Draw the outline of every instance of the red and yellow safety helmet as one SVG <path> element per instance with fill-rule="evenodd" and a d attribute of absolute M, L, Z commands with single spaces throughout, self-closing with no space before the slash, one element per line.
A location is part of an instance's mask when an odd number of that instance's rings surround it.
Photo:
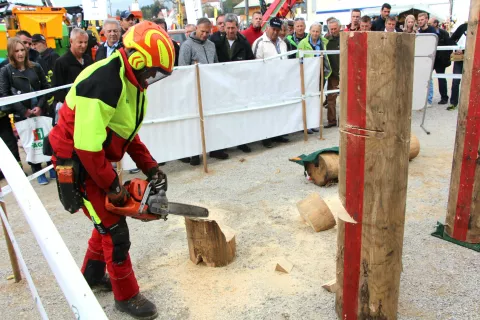
<path fill-rule="evenodd" d="M 149 68 L 158 68 L 166 74 L 171 74 L 174 66 L 175 52 L 173 44 L 166 31 L 165 31 L 155 23 L 148 21 L 143 21 L 129 28 L 123 37 L 123 44 L 126 49 L 133 49 L 136 51 L 128 57 L 128 61 L 134 70 L 140 70 L 146 67 Z"/>

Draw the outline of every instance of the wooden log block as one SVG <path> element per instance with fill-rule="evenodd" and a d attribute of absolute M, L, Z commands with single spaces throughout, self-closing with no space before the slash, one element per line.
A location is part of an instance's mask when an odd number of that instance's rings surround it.
<path fill-rule="evenodd" d="M 234 260 L 236 251 L 235 232 L 227 227 L 220 228 L 218 224 L 213 220 L 209 220 L 189 218 L 185 218 L 187 236 L 190 258 L 190 260 L 196 264 L 203 262 L 210 267 L 219 267 L 226 266 Z"/>
<path fill-rule="evenodd" d="M 480 80 L 479 76 L 480 70 L 480 41 L 477 42 L 480 31 L 478 16 L 480 12 L 480 0 L 471 0 L 466 46 L 467 49 L 464 54 L 463 73 L 461 84 L 461 94 L 459 104 L 458 118 L 450 187 L 445 226 L 445 234 L 457 240 L 469 243 L 480 243 L 480 168 L 479 164 L 480 132 Z"/>
<path fill-rule="evenodd" d="M 397 319 L 405 215 L 408 168 L 411 108 L 404 108 L 412 104 L 415 36 L 410 34 L 377 32 L 342 32 L 340 36 L 340 86 L 341 91 L 339 197 L 346 210 L 356 224 L 338 219 L 337 270 L 336 312 L 339 319 Z"/>
<path fill-rule="evenodd" d="M 316 232 L 318 232 L 330 229 L 334 227 L 336 223 L 335 219 L 332 213 L 322 198 L 316 193 L 311 193 L 308 197 L 301 201 L 297 202 L 297 208 L 301 216 L 307 225 L 309 225 Z"/>
<path fill-rule="evenodd" d="M 318 156 L 318 167 L 313 163 L 308 163 L 306 167 L 308 175 L 309 175 L 314 183 L 319 186 L 324 186 L 328 183 L 332 182 L 336 182 L 338 179 L 339 155 L 335 153 L 323 153 Z"/>
<path fill-rule="evenodd" d="M 409 160 L 411 160 L 417 157 L 420 151 L 420 146 L 418 138 L 415 135 L 411 134 L 410 143 L 409 156 Z"/>
<path fill-rule="evenodd" d="M 276 265 L 275 271 L 276 271 L 284 273 L 290 273 L 293 268 L 294 264 L 285 258 L 279 258 Z"/>

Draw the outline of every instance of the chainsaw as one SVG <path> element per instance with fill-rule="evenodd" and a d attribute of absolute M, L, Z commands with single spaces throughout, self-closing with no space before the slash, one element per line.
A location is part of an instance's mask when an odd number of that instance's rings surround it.
<path fill-rule="evenodd" d="M 106 196 L 105 206 L 108 211 L 114 214 L 126 216 L 146 222 L 149 221 L 162 219 L 166 221 L 169 214 L 191 217 L 202 218 L 209 216 L 209 211 L 205 208 L 197 206 L 173 202 L 169 202 L 166 196 L 166 192 L 168 187 L 167 178 L 164 174 L 161 180 L 153 180 L 149 182 L 138 178 L 133 179 L 125 182 L 124 185 L 130 195 L 125 205 L 121 207 L 117 207 L 112 204 Z"/>

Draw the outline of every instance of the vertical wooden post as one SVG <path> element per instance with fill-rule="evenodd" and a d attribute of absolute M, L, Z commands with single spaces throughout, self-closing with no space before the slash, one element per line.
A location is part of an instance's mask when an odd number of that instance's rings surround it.
<path fill-rule="evenodd" d="M 324 140 L 323 135 L 323 111 L 324 105 L 323 107 L 324 99 L 324 60 L 323 51 L 320 55 L 320 115 L 319 130 L 320 134 L 319 138 L 320 140 Z"/>
<path fill-rule="evenodd" d="M 302 104 L 302 114 L 303 118 L 304 136 L 304 141 L 308 141 L 308 136 L 307 129 L 308 131 L 307 125 L 306 104 L 305 89 L 304 68 L 304 58 L 302 52 L 299 54 L 301 55 L 299 60 L 300 64 L 300 80 L 301 84 Z"/>
<path fill-rule="evenodd" d="M 118 162 L 116 162 L 116 171 L 119 181 L 120 185 L 124 184 L 123 183 L 123 169 L 122 162 L 120 161 Z"/>
<path fill-rule="evenodd" d="M 480 243 L 480 162 L 479 158 L 480 132 L 480 80 L 479 76 L 480 70 L 480 26 L 479 22 L 480 6 L 480 0 L 471 0 L 470 15 L 467 35 L 466 50 L 464 55 L 463 72 L 459 105 L 457 128 L 448 205 L 445 226 L 445 233 L 456 240 L 469 243 Z"/>
<path fill-rule="evenodd" d="M 204 173 L 208 173 L 207 161 L 206 144 L 205 137 L 204 124 L 203 105 L 201 93 L 200 72 L 198 63 L 195 63 L 196 67 L 196 72 L 197 92 L 198 106 L 199 110 L 200 124 L 201 135 L 202 145 L 203 163 Z"/>
<path fill-rule="evenodd" d="M 413 85 L 415 36 L 411 34 L 374 32 L 342 32 L 340 39 L 340 82 L 342 95 L 341 104 L 339 196 L 347 212 L 358 223 L 353 223 L 340 220 L 338 224 L 337 259 L 337 276 L 336 309 L 338 318 L 343 320 L 360 319 L 396 319 L 397 315 L 405 216 L 411 119 L 411 109 Z"/>
<path fill-rule="evenodd" d="M 5 238 L 9 255 L 14 276 L 15 282 L 19 282 L 22 278 L 19 267 L 15 251 L 14 250 L 11 240 L 8 234 L 4 224 L 3 219 L 0 218 L 1 221 L 2 219 L 2 225 Z M 7 213 L 5 204 L 3 201 L 3 197 L 2 192 L 0 187 L 0 206 L 3 211 L 7 217 Z"/>

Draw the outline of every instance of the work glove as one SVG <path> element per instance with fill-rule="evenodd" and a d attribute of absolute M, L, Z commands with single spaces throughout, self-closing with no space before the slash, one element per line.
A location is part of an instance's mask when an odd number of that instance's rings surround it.
<path fill-rule="evenodd" d="M 129 193 L 125 187 L 119 183 L 118 177 L 116 177 L 110 188 L 110 190 L 107 194 L 107 196 L 110 201 L 113 205 L 117 207 L 121 207 L 125 205 L 127 201 L 130 197 Z"/>
<path fill-rule="evenodd" d="M 160 170 L 158 163 L 157 166 L 154 167 L 150 169 L 149 170 L 147 173 L 147 181 L 153 181 L 151 180 L 161 181 L 164 179 L 165 175 L 161 169 Z"/>

